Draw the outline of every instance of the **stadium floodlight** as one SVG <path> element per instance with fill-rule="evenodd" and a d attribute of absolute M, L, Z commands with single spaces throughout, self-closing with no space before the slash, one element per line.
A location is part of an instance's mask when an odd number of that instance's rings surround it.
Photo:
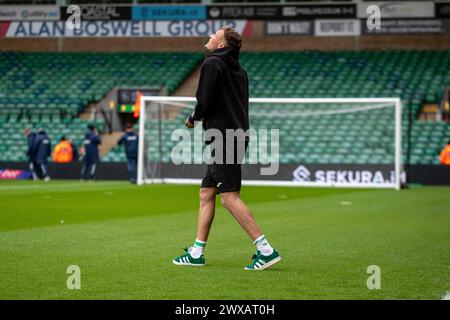
<path fill-rule="evenodd" d="M 399 190 L 405 181 L 402 164 L 402 104 L 400 98 L 250 98 L 249 109 L 251 134 L 249 145 L 243 166 L 243 185 L 287 186 L 354 187 L 392 188 Z M 204 173 L 208 152 L 203 143 L 203 132 L 199 124 L 192 130 L 184 127 L 184 122 L 195 106 L 197 100 L 193 97 L 144 96 L 141 101 L 139 129 L 140 138 L 138 160 L 138 184 L 155 183 L 172 183 L 199 184 Z"/>

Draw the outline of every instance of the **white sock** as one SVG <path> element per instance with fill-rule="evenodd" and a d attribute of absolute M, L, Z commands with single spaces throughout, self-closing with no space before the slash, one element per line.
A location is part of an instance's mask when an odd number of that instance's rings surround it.
<path fill-rule="evenodd" d="M 189 253 L 193 258 L 197 259 L 201 256 L 206 245 L 206 242 L 196 239 L 192 248 Z"/>
<path fill-rule="evenodd" d="M 261 254 L 267 256 L 272 254 L 274 250 L 273 249 L 267 240 L 264 235 L 259 236 L 254 242 L 256 246 L 257 250 L 259 250 Z"/>

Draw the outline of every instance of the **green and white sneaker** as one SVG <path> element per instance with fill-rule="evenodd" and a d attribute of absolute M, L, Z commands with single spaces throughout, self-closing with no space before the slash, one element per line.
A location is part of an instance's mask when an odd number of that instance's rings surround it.
<path fill-rule="evenodd" d="M 189 252 L 191 251 L 187 248 L 184 248 L 185 253 L 184 254 L 173 259 L 173 263 L 176 265 L 191 266 L 204 266 L 205 264 L 205 259 L 204 255 L 202 255 L 198 258 L 197 259 L 192 257 Z"/>
<path fill-rule="evenodd" d="M 244 268 L 246 269 L 244 270 L 263 270 L 268 268 L 275 264 L 281 260 L 281 257 L 277 251 L 275 249 L 271 255 L 267 256 L 262 255 L 259 250 L 252 257 L 252 263 Z"/>

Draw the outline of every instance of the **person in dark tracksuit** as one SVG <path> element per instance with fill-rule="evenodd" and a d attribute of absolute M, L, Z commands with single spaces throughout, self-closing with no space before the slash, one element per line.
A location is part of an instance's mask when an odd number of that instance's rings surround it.
<path fill-rule="evenodd" d="M 31 131 L 29 128 L 24 128 L 24 133 L 27 138 L 27 150 L 26 155 L 28 156 L 29 162 L 29 168 L 31 172 L 34 181 L 35 180 L 39 180 L 39 178 L 36 172 L 37 168 L 36 158 L 34 153 L 33 152 L 34 140 L 35 142 L 36 137 L 36 133 Z"/>
<path fill-rule="evenodd" d="M 84 162 L 81 173 L 81 179 L 86 180 L 88 179 L 93 180 L 95 175 L 96 165 L 99 160 L 99 151 L 98 147 L 101 143 L 101 138 L 97 134 L 96 128 L 92 125 L 89 125 L 85 135 L 83 143 L 85 152 L 84 157 Z"/>
<path fill-rule="evenodd" d="M 73 157 L 72 161 L 75 162 L 77 162 L 79 159 L 79 153 L 77 144 L 72 140 L 74 139 L 69 138 L 69 141 L 72 146 L 73 152 Z"/>
<path fill-rule="evenodd" d="M 118 140 L 118 145 L 124 145 L 127 161 L 127 167 L 129 179 L 130 183 L 136 183 L 137 175 L 137 168 L 138 146 L 138 136 L 134 130 L 132 124 L 129 124 L 124 135 Z"/>
<path fill-rule="evenodd" d="M 34 141 L 32 150 L 32 154 L 35 155 L 37 165 L 41 172 L 42 177 L 45 181 L 49 181 L 50 179 L 47 166 L 48 162 L 46 161 L 51 154 L 51 141 L 44 129 L 39 129 L 38 133 Z"/>

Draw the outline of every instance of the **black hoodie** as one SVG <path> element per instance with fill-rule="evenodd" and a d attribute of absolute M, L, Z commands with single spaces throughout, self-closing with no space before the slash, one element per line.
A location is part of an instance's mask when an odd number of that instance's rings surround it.
<path fill-rule="evenodd" d="M 194 111 L 190 117 L 191 122 L 203 120 L 203 129 L 219 129 L 225 137 L 226 129 L 241 129 L 245 131 L 249 130 L 248 102 L 249 94 L 247 73 L 240 64 L 238 59 L 239 55 L 239 50 L 229 47 L 225 47 L 214 50 L 205 60 L 202 65 L 198 87 L 196 94 L 197 103 Z"/>

